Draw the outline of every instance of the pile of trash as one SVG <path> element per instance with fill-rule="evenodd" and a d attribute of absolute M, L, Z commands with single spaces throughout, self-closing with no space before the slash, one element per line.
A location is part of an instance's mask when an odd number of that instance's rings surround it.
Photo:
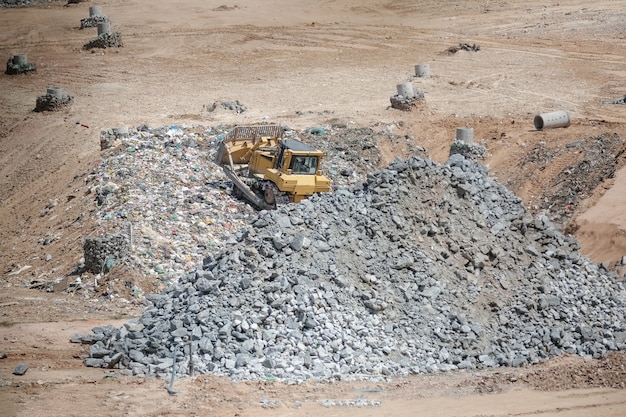
<path fill-rule="evenodd" d="M 623 286 L 609 272 L 581 256 L 577 242 L 561 234 L 546 216 L 530 216 L 520 200 L 488 175 L 486 167 L 455 154 L 443 166 L 424 158 L 397 159 L 388 168 L 368 174 L 366 181 L 272 211 L 263 211 L 251 218 L 252 225 L 236 230 L 218 253 L 207 249 L 202 265 L 186 273 L 159 294 L 145 295 L 152 304 L 140 318 L 117 329 L 111 326 L 71 338 L 75 342 L 90 343 L 88 366 L 104 367 L 123 366 L 129 374 L 166 376 L 178 364 L 181 369 L 227 376 L 235 380 L 276 378 L 289 381 L 379 378 L 414 373 L 533 364 L 564 353 L 597 359 L 614 350 L 626 350 L 625 294 Z M 165 154 L 161 163 L 164 169 L 169 167 Z M 184 171 L 175 181 L 185 179 L 189 173 Z M 171 148 L 183 140 L 179 138 L 171 141 Z"/>
<path fill-rule="evenodd" d="M 452 46 L 447 49 L 448 54 L 454 54 L 461 50 L 471 52 L 476 52 L 480 51 L 480 46 L 474 43 L 475 44 L 462 43 L 457 44 L 459 45 Z"/>
<path fill-rule="evenodd" d="M 91 193 L 96 201 L 101 231 L 114 235 L 127 229 L 127 224 L 131 224 L 134 231 L 133 250 L 125 261 L 146 275 L 154 277 L 167 284 L 175 280 L 182 274 L 196 268 L 201 262 L 207 250 L 219 250 L 234 231 L 246 226 L 255 212 L 247 203 L 232 196 L 232 186 L 212 159 L 215 144 L 227 135 L 227 128 L 190 128 L 175 126 L 152 128 L 144 125 L 134 129 L 113 129 L 101 132 L 101 141 L 107 144 L 107 153 L 100 166 L 88 177 Z"/>
<path fill-rule="evenodd" d="M 248 225 L 257 212 L 246 202 L 233 195 L 232 184 L 214 162 L 217 144 L 227 136 L 232 126 L 205 127 L 201 126 L 168 126 L 153 128 L 144 125 L 137 128 L 122 127 L 100 131 L 103 162 L 85 179 L 98 208 L 99 229 L 111 239 L 132 228 L 132 249 L 125 258 L 109 254 L 108 264 L 128 266 L 141 275 L 151 277 L 166 285 L 175 281 L 183 274 L 196 269 L 208 252 L 216 252 L 224 248 L 225 242 L 240 229 Z M 306 131 L 298 132 L 287 128 L 286 137 L 295 137 L 326 152 L 322 170 L 332 179 L 334 187 L 348 186 L 364 180 L 368 172 L 375 171 L 380 161 L 376 140 L 383 134 L 372 129 L 350 129 L 343 126 L 328 126 L 324 137 Z M 93 258 L 88 271 L 95 272 L 108 270 L 102 255 L 99 251 L 96 256 L 85 255 L 85 260 Z M 83 290 L 91 292 L 95 289 L 86 286 L 91 281 L 86 279 Z"/>

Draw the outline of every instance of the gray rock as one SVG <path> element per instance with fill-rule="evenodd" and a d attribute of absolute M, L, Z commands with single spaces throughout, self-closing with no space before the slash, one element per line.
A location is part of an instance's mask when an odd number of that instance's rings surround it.
<path fill-rule="evenodd" d="M 86 358 L 84 361 L 85 366 L 90 367 L 95 367 L 97 368 L 104 367 L 106 363 L 104 359 L 100 358 Z"/>
<path fill-rule="evenodd" d="M 295 251 L 299 251 L 302 250 L 304 243 L 305 238 L 306 237 L 301 234 L 297 234 L 291 241 L 289 244 L 291 248 Z"/>
<path fill-rule="evenodd" d="M 25 374 L 29 368 L 29 364 L 27 363 L 19 363 L 14 369 L 12 373 L 15 375 L 21 376 Z"/>
<path fill-rule="evenodd" d="M 220 282 L 217 280 L 211 280 L 204 278 L 199 278 L 195 283 L 194 285 L 196 289 L 202 293 L 206 293 L 204 294 L 215 292 L 218 290 Z"/>
<path fill-rule="evenodd" d="M 90 357 L 95 358 L 102 358 L 110 353 L 110 350 L 105 347 L 103 342 L 99 341 L 89 347 L 89 353 Z"/>

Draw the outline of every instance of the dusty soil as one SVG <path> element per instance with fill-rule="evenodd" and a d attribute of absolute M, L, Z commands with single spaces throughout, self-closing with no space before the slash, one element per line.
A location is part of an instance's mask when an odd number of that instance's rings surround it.
<path fill-rule="evenodd" d="M 68 343 L 71 335 L 101 324 L 119 324 L 142 313 L 140 307 L 121 299 L 112 303 L 60 291 L 41 291 L 52 279 L 69 276 L 82 254 L 81 238 L 100 233 L 83 179 L 101 160 L 99 130 L 122 126 L 185 124 L 218 125 L 276 122 L 298 129 L 334 123 L 392 129 L 409 140 L 378 144 L 385 164 L 396 156 L 408 156 L 412 145 L 424 147 L 439 163 L 446 160 L 457 127 L 473 127 L 475 140 L 487 146 L 491 173 L 518 194 L 532 210 L 548 212 L 579 239 L 584 254 L 611 267 L 626 254 L 624 143 L 626 106 L 610 104 L 626 93 L 622 81 L 626 75 L 624 51 L 626 2 L 614 0 L 553 2 L 527 1 L 329 1 L 312 3 L 301 0 L 237 1 L 138 2 L 113 0 L 99 3 L 123 39 L 124 48 L 85 51 L 81 47 L 96 36 L 96 29 L 79 30 L 80 19 L 88 16 L 88 2 L 69 5 L 55 1 L 28 7 L 5 9 L 0 13 L 0 57 L 23 53 L 38 66 L 36 74 L 0 77 L 0 350 L 9 356 L 0 361 L 0 415 L 108 415 L 148 416 L 167 415 L 328 415 L 533 416 L 625 416 L 626 392 L 623 388 L 625 356 L 619 353 L 599 362 L 562 357 L 543 365 L 521 369 L 422 376 L 382 383 L 342 383 L 287 386 L 272 381 L 238 384 L 208 376 L 188 378 L 175 383 L 181 394 L 171 398 L 164 389 L 168 381 L 122 377 L 117 372 L 83 368 L 80 358 L 86 348 Z M 397 84 L 410 81 L 426 95 L 423 105 L 410 113 L 388 108 Z M 75 100 L 61 111 L 33 113 L 37 97 L 44 94 L 47 86 L 59 86 Z M 569 111 L 573 122 L 569 128 L 535 130 L 534 115 L 561 109 Z M 206 108 L 221 100 L 240 100 L 248 109 L 239 114 L 218 107 L 210 113 Z M 414 65 L 429 62 L 432 77 L 414 79 Z M 381 402 L 379 406 L 358 407 L 341 405 L 358 397 Z M 460 43 L 478 44 L 480 51 L 447 52 Z M 11 374 L 21 361 L 31 365 L 24 377 Z"/>

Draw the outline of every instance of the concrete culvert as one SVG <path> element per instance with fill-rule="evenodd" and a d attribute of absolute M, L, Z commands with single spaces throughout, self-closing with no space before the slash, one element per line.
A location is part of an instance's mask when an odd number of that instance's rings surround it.
<path fill-rule="evenodd" d="M 417 77 L 424 78 L 429 78 L 430 76 L 430 69 L 429 64 L 417 64 L 419 65 L 415 65 L 415 74 Z"/>
<path fill-rule="evenodd" d="M 411 98 L 415 97 L 415 91 L 412 84 L 410 83 L 405 83 L 401 84 L 397 84 L 397 94 L 406 98 Z"/>
<path fill-rule="evenodd" d="M 57 98 L 58 99 L 62 99 L 63 95 L 62 88 L 58 87 L 47 87 L 47 95 L 49 95 Z"/>
<path fill-rule="evenodd" d="M 18 54 L 13 56 L 12 60 L 14 65 L 23 65 L 27 64 L 27 54 Z"/>
<path fill-rule="evenodd" d="M 101 22 L 97 24 L 98 32 L 98 36 L 105 34 L 109 34 L 111 31 L 111 27 L 109 22 Z"/>
<path fill-rule="evenodd" d="M 540 114 L 534 117 L 534 125 L 537 130 L 541 130 L 551 128 L 568 127 L 571 122 L 570 116 L 568 112 L 563 110 L 553 112 Z"/>
<path fill-rule="evenodd" d="M 456 128 L 456 140 L 459 141 L 469 144 L 473 142 L 473 128 L 463 127 L 458 127 L 460 128 Z"/>
<path fill-rule="evenodd" d="M 89 9 L 89 13 L 90 17 L 101 16 L 102 16 L 102 6 L 90 6 Z"/>

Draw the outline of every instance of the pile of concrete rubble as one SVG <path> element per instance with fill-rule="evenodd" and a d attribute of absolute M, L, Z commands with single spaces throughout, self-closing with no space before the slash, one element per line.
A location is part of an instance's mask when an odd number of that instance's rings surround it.
<path fill-rule="evenodd" d="M 109 23 L 110 21 L 107 15 L 95 15 L 91 16 L 81 19 L 80 29 L 90 28 L 94 27 L 98 27 L 99 22 L 100 23 Z"/>
<path fill-rule="evenodd" d="M 34 1 L 28 0 L 0 0 L 0 8 L 5 8 L 22 6 L 29 5 L 35 3 Z"/>
<path fill-rule="evenodd" d="M 111 326 L 73 337 L 74 342 L 91 343 L 87 366 L 104 367 L 123 366 L 128 374 L 164 376 L 171 373 L 174 355 L 180 370 L 226 375 L 235 380 L 275 378 L 289 381 L 376 378 L 414 373 L 532 364 L 566 352 L 596 359 L 614 350 L 626 349 L 624 287 L 610 273 L 579 255 L 577 242 L 562 235 L 545 216 L 532 217 L 518 198 L 489 176 L 485 167 L 455 154 L 443 166 L 421 157 L 394 161 L 388 168 L 370 174 L 364 183 L 259 214 L 249 227 L 236 232 L 221 252 L 207 255 L 199 269 L 189 272 L 159 294 L 147 295 L 152 304 L 139 319 L 117 329 Z"/>
<path fill-rule="evenodd" d="M 26 74 L 32 73 L 36 72 L 36 64 L 32 63 L 24 62 L 26 63 L 21 63 L 17 60 L 15 56 L 7 61 L 5 74 L 9 75 Z"/>
<path fill-rule="evenodd" d="M 59 96 L 52 94 L 48 93 L 38 97 L 36 101 L 36 105 L 33 111 L 37 112 L 50 111 L 54 111 L 59 110 L 71 104 L 73 100 L 73 96 L 66 94 L 62 94 Z"/>
<path fill-rule="evenodd" d="M 103 49 L 117 47 L 115 48 L 123 47 L 123 43 L 122 38 L 120 32 L 113 32 L 109 33 L 104 33 L 100 34 L 97 38 L 91 40 L 84 45 L 82 49 L 89 50 L 95 48 Z"/>

